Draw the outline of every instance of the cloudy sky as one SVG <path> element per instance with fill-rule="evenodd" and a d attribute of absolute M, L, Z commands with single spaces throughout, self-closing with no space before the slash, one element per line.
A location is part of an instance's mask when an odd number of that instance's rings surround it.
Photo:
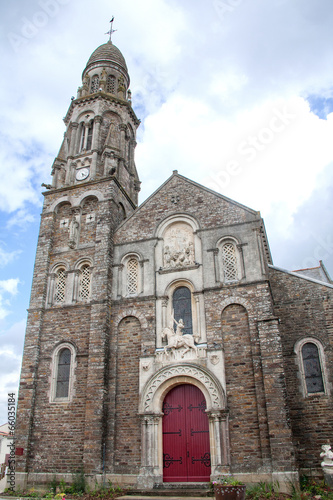
<path fill-rule="evenodd" d="M 333 244 L 331 206 L 333 190 L 333 5 L 331 0 L 96 0 L 92 4 L 86 0 L 15 0 L 0 3 L 0 47 L 1 65 L 0 124 L 0 425 L 7 420 L 6 405 L 8 392 L 17 392 L 24 333 L 42 202 L 41 182 L 49 183 L 51 166 L 60 146 L 65 128 L 62 119 L 81 81 L 81 72 L 94 48 L 107 41 L 110 16 L 115 15 L 113 42 L 124 53 L 130 73 L 134 108 L 142 123 L 139 129 L 136 162 L 142 184 L 140 203 L 177 169 L 179 173 L 260 211 L 264 218 L 275 265 L 291 270 L 315 266 L 321 258 L 333 276 Z"/>

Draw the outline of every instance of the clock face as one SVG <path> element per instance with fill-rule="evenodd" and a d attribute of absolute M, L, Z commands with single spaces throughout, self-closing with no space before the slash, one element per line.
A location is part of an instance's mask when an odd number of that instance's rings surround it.
<path fill-rule="evenodd" d="M 89 168 L 82 168 L 78 170 L 77 169 L 76 175 L 76 179 L 78 180 L 82 180 L 86 179 L 89 175 L 90 171 Z"/>

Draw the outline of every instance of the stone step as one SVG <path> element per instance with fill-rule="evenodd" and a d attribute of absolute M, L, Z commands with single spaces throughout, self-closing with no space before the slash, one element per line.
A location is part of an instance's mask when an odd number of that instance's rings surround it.
<path fill-rule="evenodd" d="M 210 489 L 208 483 L 199 483 L 164 483 L 156 486 L 151 490 L 131 490 L 127 492 L 127 496 L 132 498 L 134 500 L 136 496 L 138 498 L 142 498 L 146 497 L 152 499 L 152 497 L 156 498 L 160 497 L 165 499 L 168 497 L 172 498 L 177 497 L 181 497 L 186 498 L 190 497 L 192 498 L 196 497 L 200 498 L 210 496 L 214 495 L 213 494 Z"/>

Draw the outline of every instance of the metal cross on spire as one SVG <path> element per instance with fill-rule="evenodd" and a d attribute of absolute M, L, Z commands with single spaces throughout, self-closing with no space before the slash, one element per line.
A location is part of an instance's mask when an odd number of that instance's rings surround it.
<path fill-rule="evenodd" d="M 114 30 L 113 27 L 114 16 L 112 16 L 112 19 L 110 21 L 111 27 L 110 25 L 110 30 L 104 34 L 109 34 L 109 40 L 112 44 L 112 42 L 111 38 L 113 33 L 118 30 Z"/>

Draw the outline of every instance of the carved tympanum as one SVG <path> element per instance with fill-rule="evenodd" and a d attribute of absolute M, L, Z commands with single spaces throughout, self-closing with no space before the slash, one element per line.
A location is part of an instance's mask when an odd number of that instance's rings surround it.
<path fill-rule="evenodd" d="M 193 265 L 195 262 L 193 232 L 191 226 L 183 222 L 179 222 L 171 225 L 166 231 L 164 237 L 164 247 L 163 264 L 164 268 L 175 268 Z"/>

